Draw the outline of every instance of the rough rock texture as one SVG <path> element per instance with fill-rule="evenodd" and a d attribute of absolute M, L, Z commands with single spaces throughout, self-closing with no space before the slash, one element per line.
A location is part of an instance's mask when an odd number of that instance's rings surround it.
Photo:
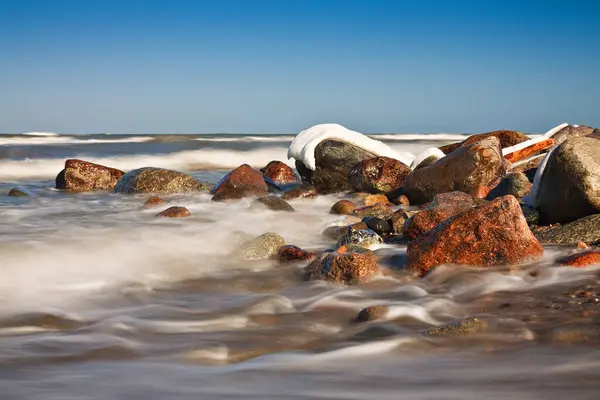
<path fill-rule="evenodd" d="M 345 215 L 352 213 L 356 208 L 356 206 L 352 201 L 348 200 L 340 200 L 334 204 L 330 210 L 331 215 L 332 214 L 336 214 Z"/>
<path fill-rule="evenodd" d="M 55 185 L 57 189 L 82 192 L 85 191 L 94 191 L 113 190 L 118 181 L 125 173 L 120 170 L 81 160 L 75 159 L 69 159 L 65 161 L 65 167 L 57 176 L 55 180 Z"/>
<path fill-rule="evenodd" d="M 25 191 L 18 188 L 11 188 L 7 195 L 11 197 L 30 197 L 31 195 Z"/>
<path fill-rule="evenodd" d="M 428 166 L 433 164 L 438 161 L 441 157 L 439 157 L 436 155 L 432 155 L 422 160 L 416 167 L 415 165 L 414 170 L 420 169 Z"/>
<path fill-rule="evenodd" d="M 389 205 L 390 203 L 388 199 L 385 195 L 381 194 L 373 194 L 365 196 L 364 201 L 365 206 L 371 206 L 376 204 L 380 204 Z"/>
<path fill-rule="evenodd" d="M 275 195 L 269 195 L 271 196 L 266 196 L 258 198 L 252 203 L 251 208 L 265 207 L 273 211 L 278 211 L 295 212 L 294 208 L 288 203 L 286 201 Z"/>
<path fill-rule="evenodd" d="M 404 210 L 402 209 L 395 212 L 389 220 L 390 225 L 392 233 L 396 235 L 402 235 L 404 232 L 404 227 L 407 220 L 413 216 L 416 212 Z"/>
<path fill-rule="evenodd" d="M 575 137 L 564 142 L 551 154 L 540 182 L 536 203 L 540 213 L 540 222 L 545 225 L 553 223 L 567 223 L 592 214 L 600 212 L 600 140 L 584 137 Z"/>
<path fill-rule="evenodd" d="M 356 216 L 360 218 L 371 217 L 376 217 L 387 220 L 392 217 L 393 211 L 390 206 L 382 204 L 375 204 L 375 205 L 358 208 L 352 211 L 350 215 Z"/>
<path fill-rule="evenodd" d="M 391 228 L 389 223 L 385 220 L 380 218 L 374 217 L 367 217 L 364 221 L 369 229 L 375 232 L 379 235 L 383 237 L 389 235 L 391 232 Z"/>
<path fill-rule="evenodd" d="M 235 253 L 236 257 L 241 260 L 263 260 L 268 259 L 276 254 L 280 247 L 285 245 L 284 239 L 276 233 L 269 232 L 242 243 Z"/>
<path fill-rule="evenodd" d="M 554 141 L 555 145 L 559 145 L 571 138 L 586 136 L 594 134 L 594 128 L 587 126 L 581 126 L 569 125 L 556 133 L 551 137 Z"/>
<path fill-rule="evenodd" d="M 357 316 L 355 322 L 359 323 L 371 321 L 384 319 L 389 311 L 389 306 L 374 306 L 365 308 L 360 311 Z"/>
<path fill-rule="evenodd" d="M 399 195 L 394 198 L 390 200 L 392 204 L 400 205 L 405 206 L 410 206 L 410 201 L 406 195 L 402 194 Z"/>
<path fill-rule="evenodd" d="M 537 154 L 554 146 L 554 140 L 549 138 L 530 145 L 526 147 L 519 150 L 516 150 L 504 156 L 510 163 L 515 163 L 522 160 L 526 159 Z"/>
<path fill-rule="evenodd" d="M 523 204 L 521 204 L 521 209 L 526 220 L 529 226 L 539 225 L 539 211 L 533 207 Z"/>
<path fill-rule="evenodd" d="M 180 218 L 191 216 L 191 213 L 187 208 L 179 206 L 172 206 L 161 212 L 156 215 L 157 217 Z"/>
<path fill-rule="evenodd" d="M 349 180 L 349 172 L 358 162 L 368 159 L 376 157 L 376 155 L 351 144 L 336 140 L 329 139 L 323 141 L 316 146 L 315 151 L 315 160 L 316 167 L 314 171 L 309 170 L 302 162 L 296 160 L 296 168 L 302 178 L 303 182 L 313 185 L 319 194 L 325 194 L 348 191 L 351 187 Z"/>
<path fill-rule="evenodd" d="M 436 337 L 441 337 L 464 336 L 469 334 L 485 332 L 487 329 L 487 324 L 481 319 L 473 317 L 469 317 L 464 319 L 455 321 L 428 329 L 424 333 L 425 336 Z"/>
<path fill-rule="evenodd" d="M 457 214 L 473 207 L 474 203 L 472 197 L 465 193 L 461 192 L 450 192 L 448 193 L 438 194 L 430 204 L 428 208 L 415 214 L 406 221 L 404 228 L 404 233 L 408 238 L 413 239 L 434 228 L 447 219 Z"/>
<path fill-rule="evenodd" d="M 154 193 L 166 194 L 183 193 L 208 190 L 209 186 L 184 173 L 160 168 L 146 167 L 130 171 L 121 177 L 114 187 L 115 193 L 131 194 Z"/>
<path fill-rule="evenodd" d="M 532 185 L 527 176 L 523 173 L 509 173 L 488 195 L 486 198 L 489 200 L 506 195 L 512 195 L 518 199 L 520 199 L 530 192 Z"/>
<path fill-rule="evenodd" d="M 159 197 L 155 196 L 154 196 L 150 198 L 145 202 L 143 207 L 146 208 L 150 208 L 166 204 L 167 202 L 163 199 Z"/>
<path fill-rule="evenodd" d="M 277 184 L 282 185 L 296 183 L 297 179 L 293 169 L 284 163 L 280 161 L 271 161 L 265 167 L 260 170 L 263 174 Z"/>
<path fill-rule="evenodd" d="M 277 252 L 277 259 L 280 263 L 284 264 L 297 262 L 308 261 L 312 260 L 316 256 L 312 253 L 304 250 L 299 247 L 292 245 L 286 245 L 279 248 Z"/>
<path fill-rule="evenodd" d="M 254 169 L 247 164 L 243 164 L 229 173 L 211 190 L 211 194 L 214 194 L 213 201 L 218 201 L 236 199 L 252 196 L 267 196 L 268 188 L 263 175 L 260 171 Z"/>
<path fill-rule="evenodd" d="M 404 182 L 406 176 L 411 172 L 410 168 L 399 161 L 388 157 L 375 157 L 357 163 L 349 172 L 349 182 L 353 189 L 357 191 L 364 191 L 370 193 L 387 193 L 400 187 Z"/>
<path fill-rule="evenodd" d="M 600 241 L 600 214 L 595 214 L 545 231 L 541 232 L 536 235 L 540 242 L 551 244 L 574 244 L 579 242 L 583 242 L 588 244 Z"/>
<path fill-rule="evenodd" d="M 512 264 L 535 258 L 543 254 L 543 248 L 530 230 L 520 208 L 518 201 L 512 196 L 505 196 L 494 200 L 488 204 L 468 210 L 448 219 L 433 229 L 423 234 L 409 244 L 407 251 L 408 267 L 411 271 L 424 275 L 432 268 L 444 264 L 453 264 L 483 266 L 506 264 Z"/>
<path fill-rule="evenodd" d="M 515 173 L 522 172 L 524 173 L 529 170 L 533 169 L 537 169 L 537 168 L 543 159 L 543 155 L 539 155 L 531 158 L 527 161 L 522 161 L 524 162 L 516 166 L 511 166 L 511 168 L 510 172 Z"/>
<path fill-rule="evenodd" d="M 309 198 L 313 198 L 317 196 L 317 192 L 313 185 L 303 184 L 296 187 L 287 190 L 282 193 L 281 198 L 287 201 L 295 199 Z"/>
<path fill-rule="evenodd" d="M 520 132 L 507 130 L 499 130 L 486 133 L 472 135 L 463 141 L 458 143 L 449 144 L 439 148 L 446 154 L 448 154 L 462 146 L 474 143 L 490 137 L 495 137 L 499 140 L 501 148 L 506 148 L 528 140 L 530 138 Z"/>
<path fill-rule="evenodd" d="M 596 250 L 592 250 L 568 256 L 561 259 L 559 261 L 560 264 L 569 266 L 578 267 L 584 267 L 586 266 L 600 264 L 600 251 Z"/>
<path fill-rule="evenodd" d="M 383 240 L 377 233 L 370 229 L 366 229 L 356 230 L 353 228 L 349 228 L 346 232 L 338 241 L 336 247 L 338 248 L 345 245 L 352 244 L 358 245 L 364 247 L 370 247 L 370 246 L 383 243 Z"/>
<path fill-rule="evenodd" d="M 348 225 L 342 226 L 332 226 L 328 227 L 322 232 L 322 236 L 338 241 L 342 237 L 350 230 L 359 231 L 357 230 L 369 229 L 365 222 L 357 222 Z"/>
<path fill-rule="evenodd" d="M 471 144 L 465 145 L 430 166 L 414 171 L 406 177 L 403 191 L 413 205 L 422 204 L 432 200 L 436 194 L 457 191 L 461 191 L 478 198 L 484 198 L 501 180 L 506 175 L 507 163 L 502 156 L 499 140 L 494 137 L 490 137 Z"/>
<path fill-rule="evenodd" d="M 358 245 L 350 243 L 339 247 L 335 250 L 335 252 L 340 253 L 355 253 L 366 254 L 371 256 L 377 259 L 375 252 L 365 247 Z"/>
<path fill-rule="evenodd" d="M 327 253 L 307 267 L 307 276 L 309 280 L 323 280 L 339 284 L 351 285 L 356 284 L 365 283 L 371 280 L 379 271 L 375 258 L 369 254 L 351 253 Z"/>

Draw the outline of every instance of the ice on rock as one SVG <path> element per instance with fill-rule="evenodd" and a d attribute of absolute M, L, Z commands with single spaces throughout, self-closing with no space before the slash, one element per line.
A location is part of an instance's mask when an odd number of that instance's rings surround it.
<path fill-rule="evenodd" d="M 341 125 L 331 123 L 329 124 L 319 124 L 300 132 L 293 140 L 288 151 L 288 158 L 292 158 L 303 163 L 308 168 L 314 171 L 316 167 L 315 154 L 315 149 L 319 143 L 325 140 L 334 139 L 349 143 L 361 148 L 378 156 L 383 156 L 395 159 L 408 166 L 415 157 L 412 153 L 395 151 L 390 147 L 382 142 L 372 139 L 361 133 L 350 130 Z"/>

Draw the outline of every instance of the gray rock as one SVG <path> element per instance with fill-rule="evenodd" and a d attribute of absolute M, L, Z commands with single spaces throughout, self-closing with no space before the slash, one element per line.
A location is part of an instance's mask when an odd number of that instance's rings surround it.
<path fill-rule="evenodd" d="M 13 188 L 8 192 L 8 196 L 13 197 L 29 197 L 32 195 L 27 192 L 18 188 Z"/>
<path fill-rule="evenodd" d="M 495 198 L 510 194 L 519 199 L 528 194 L 532 186 L 532 185 L 525 173 L 518 172 L 514 173 L 509 173 L 488 195 L 485 199 L 491 200 Z"/>
<path fill-rule="evenodd" d="M 536 234 L 536 236 L 541 243 L 552 244 L 575 244 L 579 242 L 589 243 L 594 243 L 600 240 L 600 214 L 595 214 L 580 219 Z"/>
<path fill-rule="evenodd" d="M 189 175 L 179 172 L 165 169 L 148 167 L 128 171 L 117 183 L 114 190 L 117 193 L 129 194 L 152 193 L 169 194 L 195 192 L 196 191 L 207 191 L 210 189 L 209 185 L 199 181 Z"/>
<path fill-rule="evenodd" d="M 414 169 L 415 170 L 417 170 L 431 165 L 438 161 L 441 157 L 440 157 L 436 155 L 431 155 L 420 162 Z"/>
<path fill-rule="evenodd" d="M 279 248 L 285 244 L 285 239 L 276 233 L 268 232 L 241 244 L 235 253 L 236 257 L 241 260 L 263 260 L 268 259 L 276 254 Z"/>
<path fill-rule="evenodd" d="M 344 245 L 351 244 L 359 245 L 363 247 L 368 247 L 372 245 L 379 244 L 383 243 L 383 240 L 377 233 L 370 229 L 365 229 L 359 230 L 349 229 L 346 233 L 337 243 L 338 248 Z"/>
<path fill-rule="evenodd" d="M 590 135 L 594 133 L 594 128 L 587 126 L 583 126 L 569 125 L 555 133 L 551 138 L 555 141 L 555 146 L 561 144 L 567 140 L 571 138 L 586 136 Z"/>
<path fill-rule="evenodd" d="M 541 179 L 536 199 L 536 205 L 540 213 L 540 223 L 544 225 L 555 223 L 567 223 L 600 212 L 600 140 L 584 137 L 576 137 L 567 140 L 562 144 L 551 154 Z"/>
<path fill-rule="evenodd" d="M 275 195 L 269 195 L 271 196 L 266 196 L 258 198 L 252 203 L 251 208 L 265 207 L 273 211 L 280 211 L 295 212 L 294 208 L 288 203 L 286 201 Z"/>

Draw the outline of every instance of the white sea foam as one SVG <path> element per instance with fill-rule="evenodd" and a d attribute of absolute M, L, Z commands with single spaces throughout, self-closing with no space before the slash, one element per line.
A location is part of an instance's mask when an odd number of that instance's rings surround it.
<path fill-rule="evenodd" d="M 22 134 L 22 135 L 29 136 L 52 137 L 58 136 L 61 135 L 55 132 L 27 132 Z"/>
<path fill-rule="evenodd" d="M 353 144 L 376 155 L 390 157 L 398 160 L 407 165 L 409 165 L 414 158 L 413 154 L 406 151 L 397 151 L 382 142 L 371 139 L 363 134 L 355 131 L 350 130 L 338 124 L 320 124 L 302 131 L 295 137 L 290 146 L 288 152 L 288 157 L 300 161 L 309 169 L 315 170 L 316 164 L 314 152 L 318 144 L 327 139 L 336 139 Z"/>
<path fill-rule="evenodd" d="M 433 147 L 431 148 L 426 149 L 417 155 L 410 165 L 410 168 L 413 169 L 415 168 L 422 162 L 426 159 L 432 156 L 436 156 L 438 159 L 444 157 L 445 155 L 443 151 L 442 151 L 438 148 Z"/>
<path fill-rule="evenodd" d="M 70 136 L 42 136 L 30 135 L 32 136 L 18 137 L 4 137 L 0 136 L 0 146 L 33 145 L 74 144 L 91 144 L 114 143 L 140 143 L 154 140 L 153 137 L 136 136 L 132 137 L 115 139 L 93 139 L 77 138 Z"/>

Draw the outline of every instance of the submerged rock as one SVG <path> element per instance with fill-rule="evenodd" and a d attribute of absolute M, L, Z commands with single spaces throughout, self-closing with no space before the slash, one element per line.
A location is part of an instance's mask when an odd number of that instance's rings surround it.
<path fill-rule="evenodd" d="M 492 137 L 498 138 L 501 148 L 507 148 L 526 141 L 529 140 L 529 137 L 520 132 L 507 130 L 499 130 L 486 133 L 472 135 L 463 141 L 458 143 L 449 144 L 439 148 L 447 155 L 462 146 L 468 145 Z"/>
<path fill-rule="evenodd" d="M 505 196 L 494 200 L 488 204 L 465 211 L 448 219 L 433 229 L 423 234 L 409 244 L 407 249 L 408 267 L 411 271 L 424 275 L 431 269 L 441 264 L 451 264 L 483 266 L 518 263 L 541 256 L 543 252 L 543 248 L 530 230 L 522 213 L 518 201 L 512 196 Z"/>
<path fill-rule="evenodd" d="M 309 261 L 311 260 L 316 256 L 312 253 L 304 250 L 299 247 L 292 245 L 284 245 L 278 249 L 277 254 L 277 259 L 280 263 L 284 264 L 303 261 Z"/>
<path fill-rule="evenodd" d="M 499 140 L 494 137 L 489 137 L 471 144 L 464 145 L 432 165 L 414 171 L 406 177 L 403 192 L 409 199 L 411 204 L 416 205 L 431 201 L 436 194 L 457 191 L 461 191 L 478 198 L 484 198 L 502 179 L 506 175 L 507 162 L 503 159 Z"/>
<path fill-rule="evenodd" d="M 130 194 L 139 194 L 148 193 L 165 194 L 186 193 L 200 191 L 206 191 L 210 188 L 208 185 L 195 179 L 191 176 L 180 172 L 165 169 L 149 167 L 131 170 L 120 178 L 114 188 L 115 193 Z"/>
<path fill-rule="evenodd" d="M 284 200 L 279 197 L 274 195 L 269 195 L 271 196 L 266 196 L 258 198 L 252 203 L 251 208 L 254 208 L 262 206 L 267 208 L 273 211 L 278 211 L 295 212 L 294 208 L 288 203 Z"/>
<path fill-rule="evenodd" d="M 55 185 L 57 189 L 82 192 L 87 191 L 94 191 L 113 190 L 118 181 L 122 178 L 125 173 L 120 170 L 81 160 L 75 159 L 69 159 L 65 161 L 65 167 L 57 176 L 55 180 Z"/>
<path fill-rule="evenodd" d="M 487 329 L 487 324 L 481 319 L 473 317 L 455 321 L 428 329 L 424 333 L 425 336 L 434 337 L 443 337 L 464 336 L 469 334 L 485 332 Z"/>
<path fill-rule="evenodd" d="M 185 207 L 177 206 L 172 206 L 161 212 L 156 215 L 157 217 L 180 218 L 191 216 L 191 212 Z"/>
<path fill-rule="evenodd" d="M 379 270 L 375 258 L 369 254 L 351 253 L 326 253 L 307 267 L 307 275 L 309 280 L 323 280 L 339 284 L 344 284 L 349 285 L 365 283 L 371 280 L 378 274 Z"/>
<path fill-rule="evenodd" d="M 403 184 L 406 176 L 411 172 L 410 168 L 399 161 L 388 157 L 375 157 L 358 162 L 350 171 L 348 179 L 352 188 L 357 191 L 364 191 L 370 193 L 386 193 L 396 189 Z"/>
<path fill-rule="evenodd" d="M 279 235 L 275 233 L 269 232 L 242 243 L 235 253 L 237 258 L 243 260 L 266 260 L 277 254 L 278 249 L 285 245 L 285 240 Z"/>
<path fill-rule="evenodd" d="M 350 228 L 338 241 L 336 247 L 340 247 L 348 244 L 352 244 L 359 245 L 363 247 L 370 247 L 370 246 L 383 243 L 383 240 L 377 233 L 370 229 L 365 229 L 357 230 Z"/>
<path fill-rule="evenodd" d="M 292 184 L 297 182 L 296 176 L 292 168 L 280 161 L 271 161 L 265 167 L 260 170 L 263 174 L 277 184 L 280 185 Z"/>
<path fill-rule="evenodd" d="M 465 193 L 461 192 L 451 192 L 436 195 L 428 208 L 415 214 L 407 220 L 404 226 L 404 233 L 408 238 L 413 239 L 434 228 L 447 219 L 457 214 L 473 207 L 474 203 L 472 197 Z"/>
<path fill-rule="evenodd" d="M 600 214 L 595 214 L 566 224 L 555 227 L 539 233 L 536 235 L 540 242 L 547 244 L 575 244 L 579 242 L 583 242 L 588 244 L 600 241 Z"/>
<path fill-rule="evenodd" d="M 346 215 L 352 213 L 356 208 L 356 206 L 352 201 L 348 200 L 340 200 L 334 204 L 330 210 L 330 213 L 333 214 Z"/>
<path fill-rule="evenodd" d="M 382 306 L 374 306 L 365 308 L 360 311 L 357 316 L 355 322 L 360 323 L 384 319 L 389 312 L 389 306 L 385 306 L 381 305 Z"/>
<path fill-rule="evenodd" d="M 512 195 L 518 199 L 523 198 L 531 189 L 532 185 L 527 177 L 524 173 L 520 173 L 510 173 L 490 192 L 486 198 L 489 200 L 507 195 Z"/>
<path fill-rule="evenodd" d="M 317 190 L 311 185 L 303 184 L 296 187 L 287 190 L 282 193 L 281 198 L 287 201 L 295 199 L 309 198 L 313 198 L 317 196 Z"/>
<path fill-rule="evenodd" d="M 540 181 L 535 201 L 540 214 L 540 222 L 545 225 L 553 223 L 567 223 L 589 215 L 600 213 L 600 140 L 584 137 L 576 137 L 565 141 L 550 155 Z"/>
<path fill-rule="evenodd" d="M 7 196 L 14 197 L 29 197 L 32 195 L 27 192 L 21 189 L 17 188 L 13 188 L 8 192 Z"/>
<path fill-rule="evenodd" d="M 155 196 L 153 196 L 146 201 L 143 207 L 146 208 L 150 208 L 166 204 L 167 202 L 163 199 L 159 197 Z"/>
<path fill-rule="evenodd" d="M 600 264 L 600 251 L 596 250 L 591 250 L 561 258 L 559 261 L 560 264 L 568 266 L 579 267 L 583 267 L 593 265 Z"/>
<path fill-rule="evenodd" d="M 254 169 L 247 164 L 243 164 L 226 175 L 211 191 L 214 196 L 212 200 L 217 201 L 236 199 L 252 196 L 264 196 L 268 194 L 268 188 L 263 175 L 260 171 Z"/>

